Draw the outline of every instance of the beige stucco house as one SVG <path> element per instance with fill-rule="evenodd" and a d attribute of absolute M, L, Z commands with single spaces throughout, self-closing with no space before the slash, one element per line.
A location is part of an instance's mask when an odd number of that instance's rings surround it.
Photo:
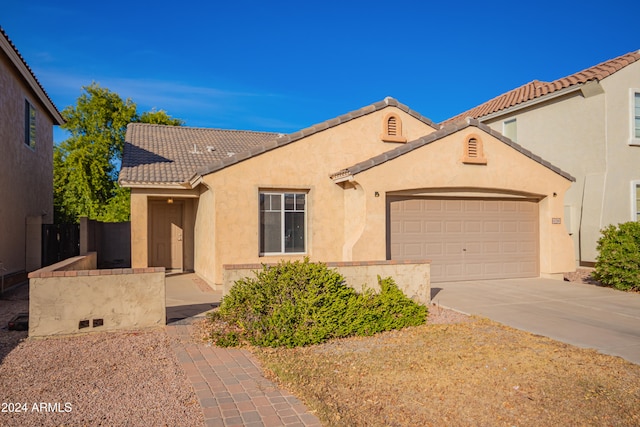
<path fill-rule="evenodd" d="M 53 223 L 53 125 L 63 124 L 63 118 L 23 58 L 0 26 L 0 152 L 0 250 L 0 271 L 5 287 L 27 280 L 26 273 L 41 267 L 41 224 Z"/>
<path fill-rule="evenodd" d="M 527 277 L 561 277 L 562 272 L 574 269 L 573 243 L 564 226 L 564 198 L 573 181 L 573 177 L 476 120 L 441 127 L 394 99 L 387 99 L 288 135 L 269 133 L 133 124 L 128 126 L 120 184 L 131 189 L 132 267 L 162 266 L 177 270 L 194 270 L 213 285 L 222 284 L 224 265 L 265 263 L 308 258 L 315 261 L 431 260 L 431 282 L 486 278 Z"/>
<path fill-rule="evenodd" d="M 508 92 L 444 122 L 444 126 L 472 116 L 576 177 L 576 182 L 568 191 L 565 198 L 565 225 L 574 242 L 576 262 L 587 266 L 596 261 L 597 253 L 596 249 L 601 229 L 610 224 L 640 220 L 640 51 L 635 51 L 551 82 L 534 81 Z"/>

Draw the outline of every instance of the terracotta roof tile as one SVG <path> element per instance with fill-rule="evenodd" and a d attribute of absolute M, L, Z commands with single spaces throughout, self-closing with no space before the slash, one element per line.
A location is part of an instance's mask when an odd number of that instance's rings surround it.
<path fill-rule="evenodd" d="M 121 184 L 182 184 L 188 181 L 197 170 L 216 161 L 225 160 L 240 153 L 249 152 L 262 144 L 275 140 L 280 135 L 276 133 L 197 128 L 134 123 L 128 126 L 125 141 L 125 147 L 119 180 Z"/>
<path fill-rule="evenodd" d="M 476 118 L 480 118 L 488 115 L 558 91 L 579 84 L 583 84 L 589 81 L 596 80 L 601 80 L 609 76 L 640 59 L 640 51 L 634 51 L 586 69 L 576 73 L 556 80 L 552 82 L 546 82 L 535 80 L 517 88 L 496 97 L 471 109 L 442 122 L 441 125 L 446 125 L 450 123 L 462 120 L 468 117 Z"/>

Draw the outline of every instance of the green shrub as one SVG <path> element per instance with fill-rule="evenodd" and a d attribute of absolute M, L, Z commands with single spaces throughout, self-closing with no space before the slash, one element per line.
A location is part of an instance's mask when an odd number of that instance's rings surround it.
<path fill-rule="evenodd" d="M 235 282 L 228 295 L 223 298 L 220 308 L 209 317 L 212 324 L 211 339 L 221 346 L 233 346 L 245 341 L 258 346 L 283 346 L 292 347 L 320 343 L 332 338 L 344 337 L 356 334 L 369 335 L 382 331 L 425 323 L 427 308 L 414 303 L 401 292 L 390 277 L 379 281 L 382 292 L 376 293 L 366 289 L 361 295 L 345 284 L 344 279 L 340 274 L 320 263 L 312 263 L 306 258 L 303 262 L 282 262 L 272 267 L 265 266 L 254 278 L 246 278 Z"/>
<path fill-rule="evenodd" d="M 594 277 L 605 285 L 614 287 L 621 290 L 640 290 L 640 222 L 626 222 L 617 226 L 611 225 L 601 231 L 602 235 L 599 240 L 597 248 L 599 253 L 595 267 Z"/>

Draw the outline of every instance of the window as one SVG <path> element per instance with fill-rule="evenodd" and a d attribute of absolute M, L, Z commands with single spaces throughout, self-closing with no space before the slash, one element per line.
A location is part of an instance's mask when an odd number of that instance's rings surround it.
<path fill-rule="evenodd" d="M 260 254 L 304 253 L 306 249 L 306 193 L 298 193 L 260 192 L 259 196 L 260 212 Z"/>
<path fill-rule="evenodd" d="M 630 143 L 634 145 L 640 145 L 640 90 L 632 90 L 631 103 L 631 138 Z"/>
<path fill-rule="evenodd" d="M 464 150 L 462 162 L 468 164 L 487 164 L 487 160 L 484 155 L 482 142 L 480 138 L 474 135 L 469 136 L 464 145 Z"/>
<path fill-rule="evenodd" d="M 640 181 L 632 181 L 631 198 L 631 202 L 632 210 L 631 215 L 633 221 L 640 221 Z"/>
<path fill-rule="evenodd" d="M 29 102 L 25 100 L 25 144 L 31 148 L 35 150 L 36 142 L 36 110 Z"/>
<path fill-rule="evenodd" d="M 384 118 L 383 125 L 383 131 L 381 137 L 382 140 L 386 142 L 406 142 L 406 138 L 402 134 L 402 122 L 400 118 L 394 113 L 390 113 Z"/>
<path fill-rule="evenodd" d="M 515 142 L 517 142 L 517 123 L 516 119 L 511 119 L 504 122 L 503 123 L 503 135 L 508 138 Z"/>

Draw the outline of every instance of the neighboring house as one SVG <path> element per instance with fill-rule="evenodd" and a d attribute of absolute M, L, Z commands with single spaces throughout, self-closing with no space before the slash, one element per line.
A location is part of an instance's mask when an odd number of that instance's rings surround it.
<path fill-rule="evenodd" d="M 577 180 L 565 197 L 565 224 L 573 239 L 577 264 L 592 265 L 597 259 L 597 241 L 600 236 L 600 230 L 608 225 L 640 220 L 640 51 L 629 53 L 552 82 L 533 81 L 504 94 L 446 121 L 444 126 L 471 116 L 570 173 Z"/>
<path fill-rule="evenodd" d="M 41 223 L 53 223 L 53 125 L 60 125 L 65 121 L 23 58 L 0 26 L 0 234 L 0 273 L 3 277 L 5 287 L 26 280 L 26 273 L 39 268 L 41 263 Z"/>
<path fill-rule="evenodd" d="M 432 260 L 431 281 L 518 277 L 562 277 L 561 273 L 574 269 L 572 242 L 562 223 L 564 198 L 574 178 L 475 120 L 441 128 L 392 98 L 387 99 L 289 135 L 142 124 L 129 124 L 119 184 L 131 188 L 132 267 L 162 266 L 177 270 L 194 270 L 212 284 L 222 284 L 224 265 L 266 263 L 309 257 L 312 261 Z"/>

